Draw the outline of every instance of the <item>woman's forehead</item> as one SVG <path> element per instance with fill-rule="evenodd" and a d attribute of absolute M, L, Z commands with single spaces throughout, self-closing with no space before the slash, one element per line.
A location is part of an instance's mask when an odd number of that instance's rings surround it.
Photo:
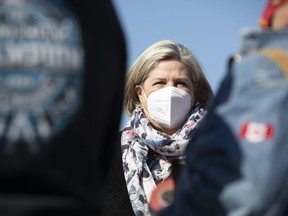
<path fill-rule="evenodd" d="M 148 77 L 151 78 L 164 78 L 168 76 L 175 77 L 181 77 L 186 78 L 184 77 L 189 77 L 189 73 L 187 67 L 182 63 L 178 61 L 173 60 L 171 61 L 165 61 L 161 62 L 154 68 L 149 72 Z"/>

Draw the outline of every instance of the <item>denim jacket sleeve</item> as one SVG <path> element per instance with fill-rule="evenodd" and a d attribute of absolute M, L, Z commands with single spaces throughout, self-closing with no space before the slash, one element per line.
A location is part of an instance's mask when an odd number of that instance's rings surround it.
<path fill-rule="evenodd" d="M 234 62 L 223 81 L 217 93 L 213 104 L 198 130 L 194 139 L 187 148 L 186 165 L 177 184 L 173 204 L 162 211 L 159 215 L 192 215 L 207 216 L 227 215 L 232 216 L 255 215 L 281 215 L 288 202 L 287 196 L 288 182 L 288 116 L 287 112 L 288 102 L 288 83 L 279 67 L 270 59 L 259 54 L 255 54 L 244 57 L 240 62 Z"/>

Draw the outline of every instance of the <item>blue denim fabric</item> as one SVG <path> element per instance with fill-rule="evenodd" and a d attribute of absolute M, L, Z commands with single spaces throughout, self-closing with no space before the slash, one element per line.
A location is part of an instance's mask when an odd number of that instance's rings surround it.
<path fill-rule="evenodd" d="M 221 84 L 211 108 L 201 124 L 193 140 L 187 148 L 186 165 L 182 172 L 176 188 L 174 201 L 172 205 L 162 211 L 159 215 L 163 216 L 170 215 L 182 215 L 217 216 L 227 215 L 232 216 L 259 215 L 284 215 L 288 205 L 288 97 L 288 82 L 278 65 L 272 60 L 260 54 L 259 50 L 269 48 L 277 48 L 288 51 L 288 29 L 278 31 L 250 31 L 244 33 L 240 52 L 241 56 L 240 60 L 233 62 Z M 255 141 L 246 136 L 242 137 L 241 132 L 245 125 L 254 122 L 263 125 L 269 125 L 273 135 Z"/>

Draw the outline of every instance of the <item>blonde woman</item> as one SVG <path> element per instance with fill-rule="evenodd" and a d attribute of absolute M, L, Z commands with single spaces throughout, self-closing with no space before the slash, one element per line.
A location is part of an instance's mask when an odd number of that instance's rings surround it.
<path fill-rule="evenodd" d="M 123 174 L 121 187 L 125 186 L 124 194 L 119 194 L 120 179 L 116 177 L 115 168 L 111 178 L 110 186 L 111 208 L 117 209 L 117 215 L 127 215 L 127 209 L 122 201 L 124 200 L 129 201 L 135 215 L 151 215 L 148 204 L 152 192 L 156 187 L 157 182 L 162 181 L 171 176 L 172 168 L 172 163 L 176 162 L 182 164 L 187 144 L 192 138 L 195 130 L 198 124 L 205 115 L 208 106 L 213 94 L 209 84 L 196 57 L 192 54 L 190 50 L 181 44 L 171 40 L 164 40 L 155 43 L 146 49 L 136 60 L 128 72 L 125 89 L 124 110 L 130 119 L 121 133 L 122 164 L 120 178 Z M 123 208 L 123 214 L 120 212 Z M 115 191 L 111 191 L 112 187 Z"/>

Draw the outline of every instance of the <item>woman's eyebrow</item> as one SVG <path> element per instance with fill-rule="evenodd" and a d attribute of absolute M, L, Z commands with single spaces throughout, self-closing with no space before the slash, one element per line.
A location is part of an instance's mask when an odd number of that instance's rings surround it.
<path fill-rule="evenodd" d="M 185 81 L 189 80 L 189 77 L 178 77 L 176 78 L 175 79 L 175 80 L 180 81 Z"/>
<path fill-rule="evenodd" d="M 164 77 L 156 77 L 152 78 L 152 80 L 166 80 L 166 78 Z"/>

